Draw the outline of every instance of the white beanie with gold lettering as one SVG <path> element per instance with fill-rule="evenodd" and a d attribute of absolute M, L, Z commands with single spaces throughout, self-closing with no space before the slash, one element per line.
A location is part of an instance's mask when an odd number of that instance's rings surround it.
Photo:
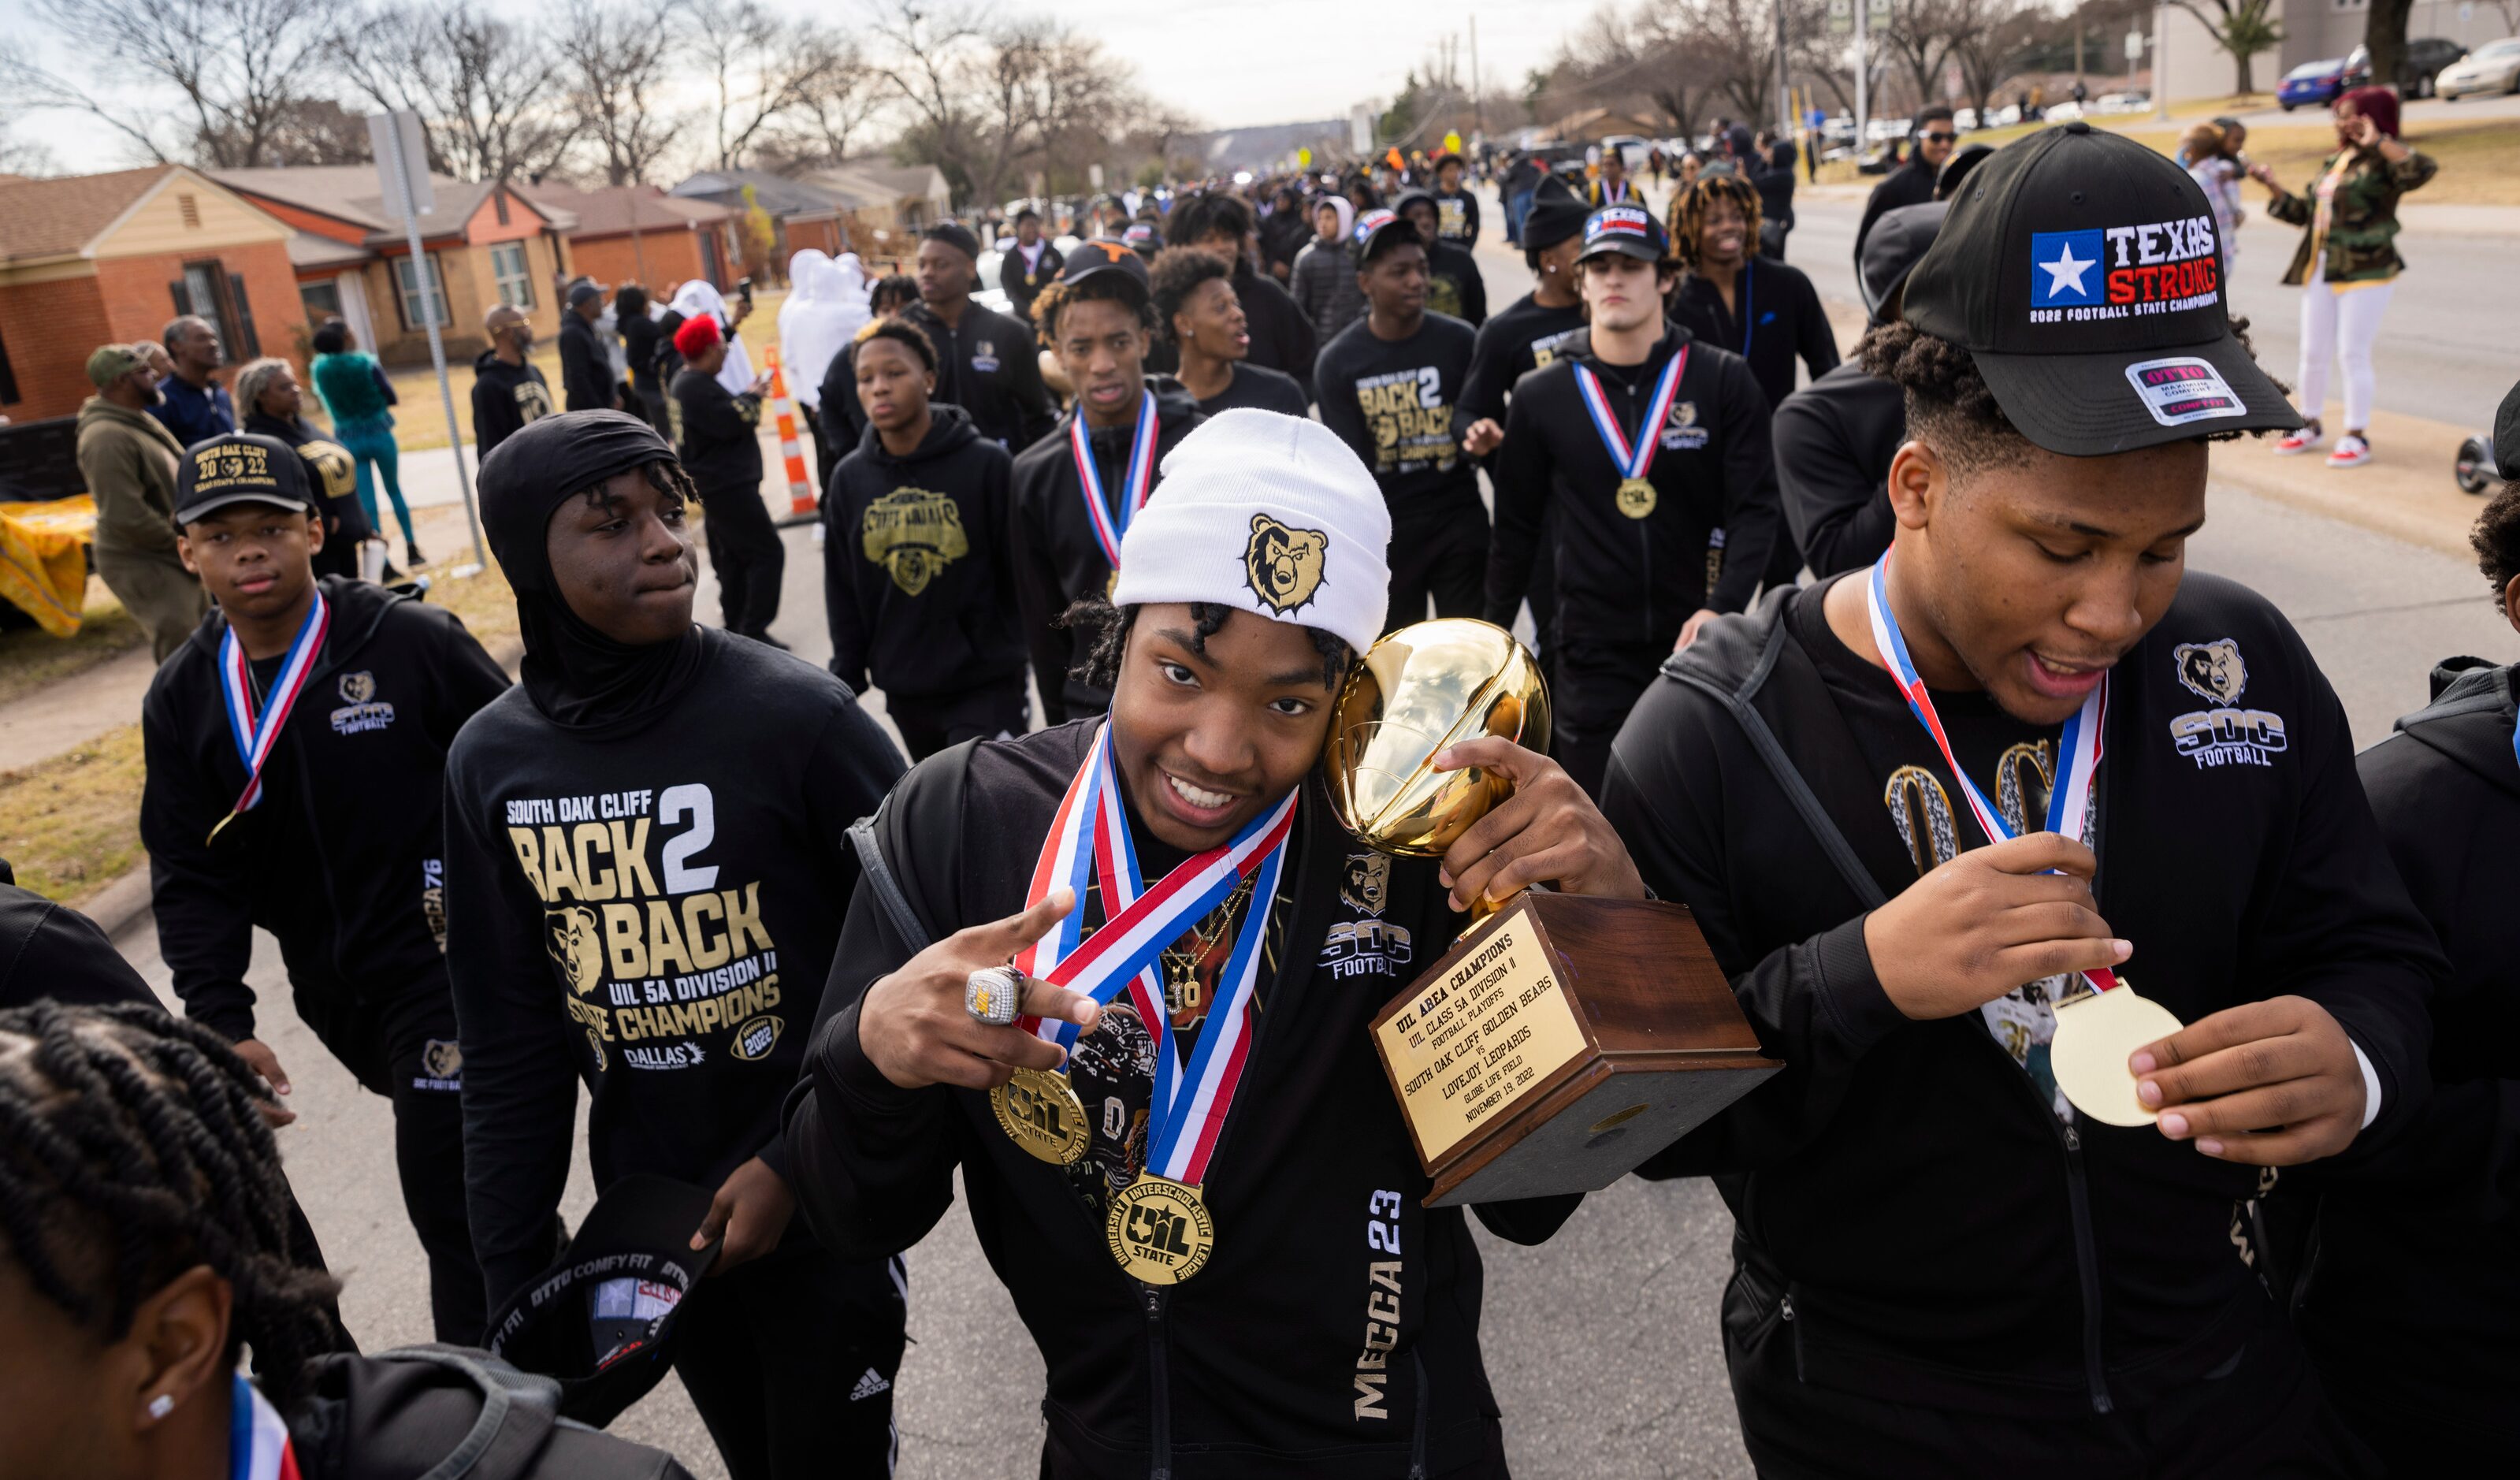
<path fill-rule="evenodd" d="M 1268 619 L 1328 630 L 1362 654 L 1381 633 L 1388 604 L 1390 518 L 1378 484 L 1345 442 L 1317 421 L 1241 407 L 1224 412 L 1193 429 L 1163 459 L 1160 480 L 1122 537 L 1120 571 L 1110 599 L 1117 605 L 1203 602 L 1235 606 Z"/>

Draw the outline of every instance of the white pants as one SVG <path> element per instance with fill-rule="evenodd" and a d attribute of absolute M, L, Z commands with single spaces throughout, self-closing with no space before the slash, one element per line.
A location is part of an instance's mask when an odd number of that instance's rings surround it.
<path fill-rule="evenodd" d="M 2298 401 L 2305 418 L 2320 418 L 2326 397 L 2330 365 L 2341 354 L 2344 366 L 2343 430 L 2366 430 L 2375 393 L 2375 377 L 2370 353 L 2395 282 L 2351 287 L 2342 292 L 2315 279 L 2304 286 L 2299 336 Z"/>

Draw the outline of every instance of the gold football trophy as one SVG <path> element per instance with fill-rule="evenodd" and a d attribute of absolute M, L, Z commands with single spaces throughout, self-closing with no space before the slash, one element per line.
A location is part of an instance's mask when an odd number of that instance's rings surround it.
<path fill-rule="evenodd" d="M 1446 1206 L 1603 1188 L 1781 1067 L 1765 1056 L 1687 909 L 1670 903 L 1594 899 L 1535 890 L 1507 901 L 1477 903 L 1472 925 L 1432 967 L 1377 1013 L 1371 1030 L 1432 1186 L 1428 1206 Z M 1551 721 L 1546 688 L 1532 655 L 1507 631 L 1482 621 L 1454 618 L 1418 623 L 1380 639 L 1348 678 L 1334 714 L 1325 761 L 1328 793 L 1343 825 L 1366 845 L 1394 856 L 1436 858 L 1513 789 L 1508 779 L 1481 767 L 1437 772 L 1432 758 L 1450 744 L 1494 736 L 1545 752 Z"/>

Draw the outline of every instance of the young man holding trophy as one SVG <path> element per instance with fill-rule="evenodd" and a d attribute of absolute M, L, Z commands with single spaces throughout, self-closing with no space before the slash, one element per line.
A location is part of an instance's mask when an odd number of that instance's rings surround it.
<path fill-rule="evenodd" d="M 1864 340 L 1865 367 L 1905 388 L 1908 435 L 1887 476 L 1897 532 L 1880 561 L 1710 625 L 1646 693 L 1616 740 L 1603 798 L 1655 890 L 1689 906 L 1781 1074 L 1644 1168 L 1649 1175 L 1715 1174 L 1738 1223 L 1722 1327 L 1747 1449 L 1763 1475 L 2348 1475 L 2366 1469 L 2234 1231 L 2234 1211 L 2285 1167 L 2321 1159 L 2342 1179 L 2386 1170 L 2422 1109 L 2434 942 L 2391 866 L 2361 785 L 2342 705 L 2274 606 L 2232 582 L 2183 572 L 2184 541 L 2205 519 L 2209 440 L 2298 424 L 2227 317 L 2208 203 L 2184 173 L 2138 143 L 2074 122 L 2014 143 L 1982 164 L 1906 286 L 1902 318 Z"/>
<path fill-rule="evenodd" d="M 1108 717 L 946 751 L 914 770 L 859 836 L 869 875 L 853 904 L 788 1128 L 802 1209 L 828 1248 L 886 1252 L 914 1244 L 949 1207 L 959 1166 L 979 1238 L 1048 1364 L 1046 1476 L 1146 1476 L 1187 1461 L 1208 1476 L 1504 1475 L 1503 1442 L 1478 1351 L 1479 1257 L 1459 1210 L 1421 1206 L 1429 1186 L 1366 1030 L 1370 1016 L 1451 944 L 1466 905 L 1549 880 L 1567 894 L 1642 899 L 1637 874 L 1602 817 L 1554 764 L 1497 736 L 1461 742 L 1436 757 L 1486 796 L 1513 787 L 1437 860 L 1396 860 L 1368 849 L 1339 827 L 1320 773 L 1343 682 L 1385 621 L 1389 521 L 1376 482 L 1335 435 L 1312 421 L 1237 409 L 1197 427 L 1163 462 L 1163 480 L 1128 526 L 1111 603 L 1079 606 L 1095 679 L 1113 693 Z M 1506 1237 L 1538 1242 L 1573 1211 L 1572 1197 L 1483 1206 L 1481 1219 Z"/>

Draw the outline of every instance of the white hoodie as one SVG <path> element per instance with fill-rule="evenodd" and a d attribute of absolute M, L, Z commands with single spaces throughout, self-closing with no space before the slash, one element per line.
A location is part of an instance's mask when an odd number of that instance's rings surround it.
<path fill-rule="evenodd" d="M 725 337 L 727 355 L 715 379 L 733 394 L 741 395 L 749 391 L 754 376 L 746 351 L 726 311 L 723 297 L 715 288 L 704 279 L 694 279 L 685 283 L 675 294 L 672 306 L 688 320 L 705 313 L 716 317 Z"/>
<path fill-rule="evenodd" d="M 806 407 L 819 409 L 821 383 L 831 362 L 847 341 L 841 268 L 819 249 L 807 248 L 792 254 L 789 266 L 789 293 L 779 314 L 782 367 L 788 390 Z"/>

